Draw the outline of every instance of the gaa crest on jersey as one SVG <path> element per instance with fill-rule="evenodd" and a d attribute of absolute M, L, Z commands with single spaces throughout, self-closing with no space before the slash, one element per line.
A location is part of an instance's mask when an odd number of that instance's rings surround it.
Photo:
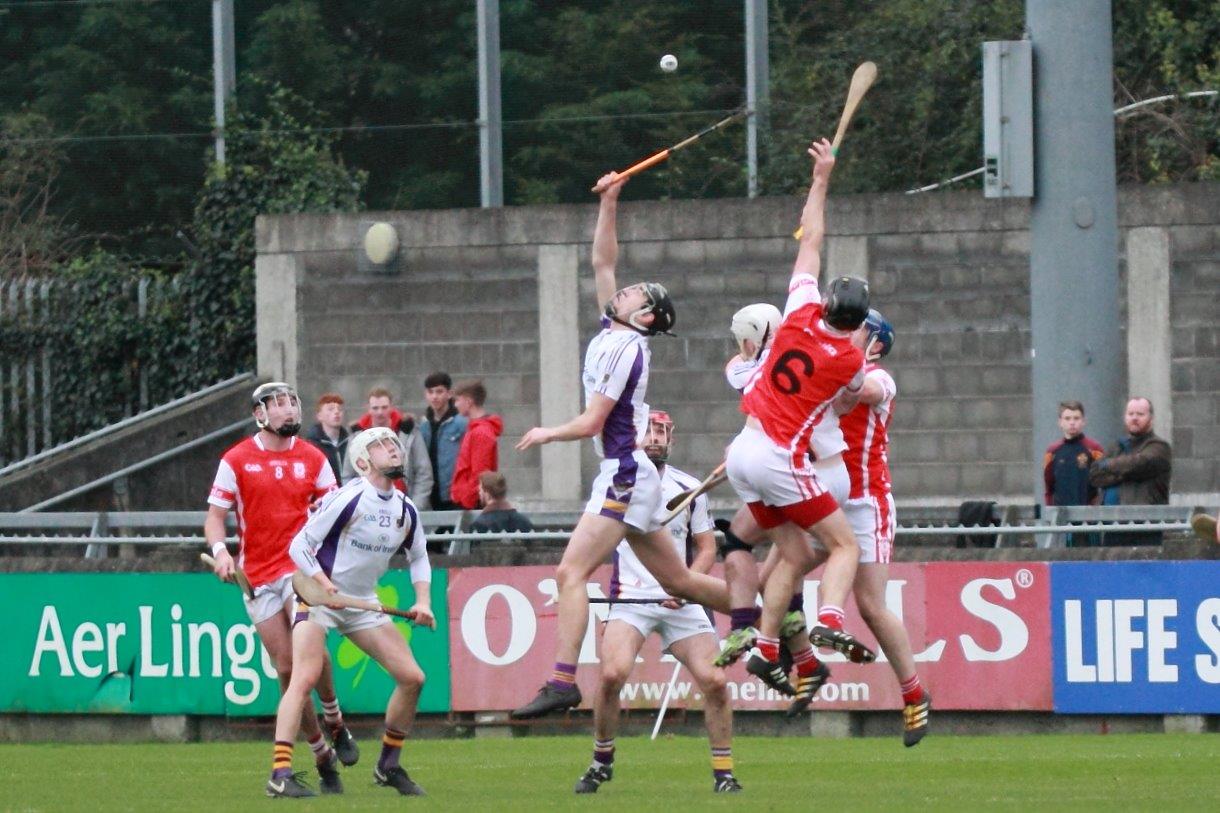
<path fill-rule="evenodd" d="M 262 466 L 257 463 L 246 463 L 243 467 L 245 472 L 252 473 L 257 473 L 262 471 Z"/>
<path fill-rule="evenodd" d="M 304 463 L 300 461 L 294 461 L 292 466 L 293 476 L 297 479 L 304 479 L 306 476 L 306 468 Z"/>

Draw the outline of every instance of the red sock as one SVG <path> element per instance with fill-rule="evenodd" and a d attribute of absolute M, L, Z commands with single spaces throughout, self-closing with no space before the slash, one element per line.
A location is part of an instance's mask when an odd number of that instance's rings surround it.
<path fill-rule="evenodd" d="M 763 657 L 772 662 L 779 662 L 779 642 L 778 638 L 770 638 L 759 635 L 756 639 L 756 646 Z"/>
<path fill-rule="evenodd" d="M 797 675 L 804 676 L 813 674 L 819 664 L 814 652 L 812 646 L 807 646 L 804 650 L 792 652 L 793 662 L 796 667 Z"/>
<path fill-rule="evenodd" d="M 921 701 L 924 694 L 923 688 L 917 673 L 908 680 L 900 683 L 903 701 L 905 705 L 912 705 Z"/>
<path fill-rule="evenodd" d="M 840 607 L 829 605 L 824 605 L 819 609 L 818 620 L 820 625 L 840 631 L 843 627 L 844 610 Z"/>

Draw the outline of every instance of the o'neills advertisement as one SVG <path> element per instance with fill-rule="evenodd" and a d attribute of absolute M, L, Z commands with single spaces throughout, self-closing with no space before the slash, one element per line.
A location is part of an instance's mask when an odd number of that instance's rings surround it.
<path fill-rule="evenodd" d="M 1049 568 L 1044 563 L 930 563 L 891 565 L 885 603 L 908 630 L 918 672 L 941 709 L 986 710 L 1052 709 L 1052 693 Z M 557 613 L 554 567 L 467 568 L 450 571 L 449 599 L 452 708 L 457 711 L 508 710 L 528 701 L 553 670 Z M 833 673 L 813 703 L 812 709 L 894 709 L 902 706 L 895 673 L 882 654 L 874 664 L 852 665 L 837 653 L 821 652 Z M 658 636 L 649 638 L 620 697 L 625 707 L 654 708 L 660 705 L 674 673 L 675 661 L 662 651 Z M 588 708 L 599 678 L 599 639 L 610 609 L 604 604 L 590 604 L 588 630 L 582 643 L 577 678 Z M 784 709 L 790 702 L 752 677 L 740 663 L 728 669 L 729 689 L 735 710 Z M 674 685 L 670 707 L 699 708 L 703 698 L 688 672 L 682 668 Z M 876 649 L 876 641 L 851 601 L 847 608 L 847 628 Z M 804 583 L 806 615 L 815 619 L 819 596 L 820 570 Z M 608 596 L 610 568 L 600 569 L 587 587 L 590 597 Z M 727 633 L 727 617 L 716 614 L 718 634 Z"/>

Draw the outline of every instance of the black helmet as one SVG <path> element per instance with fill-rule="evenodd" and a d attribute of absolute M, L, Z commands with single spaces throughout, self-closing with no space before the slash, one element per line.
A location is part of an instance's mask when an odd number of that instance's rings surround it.
<path fill-rule="evenodd" d="M 649 302 L 647 311 L 655 315 L 653 320 L 646 330 L 649 335 L 670 334 L 676 322 L 676 312 L 671 299 L 665 287 L 658 283 L 649 282 L 642 285 Z"/>
<path fill-rule="evenodd" d="M 251 395 L 252 409 L 263 408 L 262 418 L 256 412 L 255 417 L 256 423 L 260 429 L 273 432 L 283 437 L 290 437 L 296 435 L 300 430 L 301 426 L 300 422 L 286 421 L 279 428 L 272 430 L 267 421 L 267 402 L 284 396 L 295 402 L 299 409 L 300 400 L 295 388 L 285 382 L 268 382 L 257 387 Z"/>
<path fill-rule="evenodd" d="M 827 324 L 839 330 L 856 330 L 869 315 L 869 291 L 867 282 L 861 279 L 847 276 L 837 278 L 829 285 L 824 302 L 824 318 Z"/>

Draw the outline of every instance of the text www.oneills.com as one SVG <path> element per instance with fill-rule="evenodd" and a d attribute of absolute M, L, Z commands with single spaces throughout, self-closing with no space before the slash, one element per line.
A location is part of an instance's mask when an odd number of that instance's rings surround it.
<path fill-rule="evenodd" d="M 836 683 L 831 682 L 823 686 L 815 697 L 813 702 L 867 702 L 869 698 L 869 687 L 867 683 L 840 682 Z M 729 680 L 727 687 L 731 701 L 786 701 L 788 698 L 757 680 L 737 682 Z M 664 698 L 669 684 L 665 682 L 627 682 L 620 691 L 620 698 L 623 702 L 660 701 Z M 691 681 L 675 681 L 670 703 L 688 700 L 700 701 L 704 698 Z"/>

